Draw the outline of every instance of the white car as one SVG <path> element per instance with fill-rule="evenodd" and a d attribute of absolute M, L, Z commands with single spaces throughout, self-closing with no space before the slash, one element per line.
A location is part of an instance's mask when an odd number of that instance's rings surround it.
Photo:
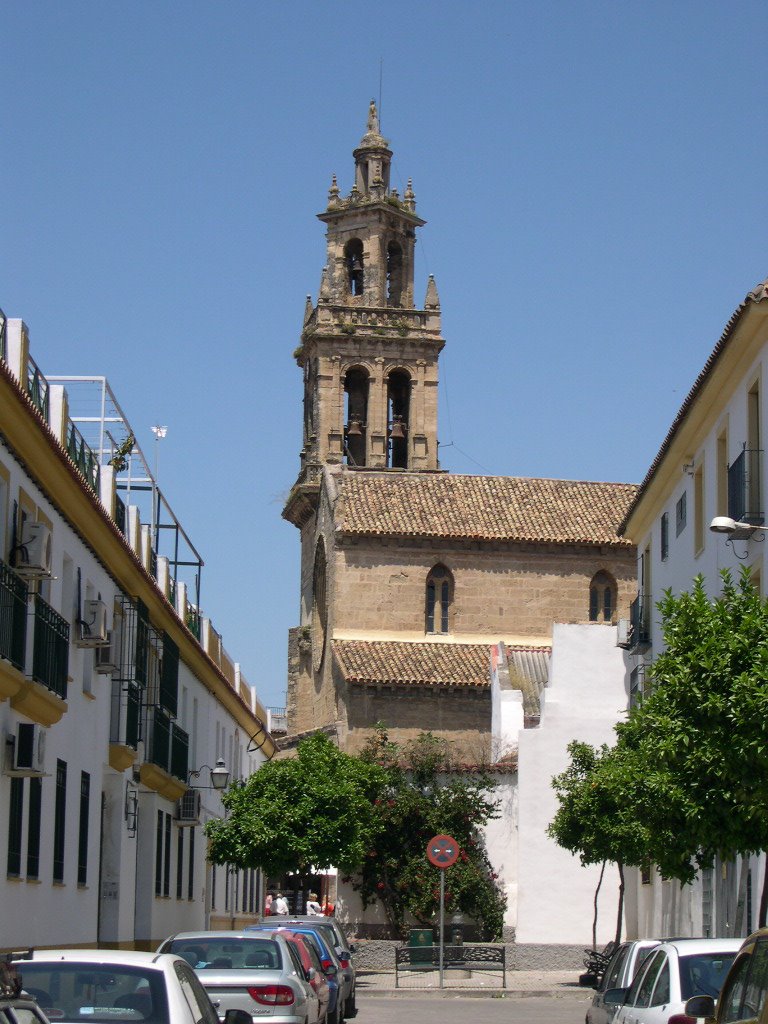
<path fill-rule="evenodd" d="M 619 1005 L 613 1024 L 682 1024 L 692 1019 L 685 1016 L 685 1002 L 692 996 L 701 994 L 717 997 L 730 967 L 742 943 L 742 939 L 692 939 L 666 940 L 651 951 L 637 973 L 630 987 L 610 989 L 605 992 L 604 999 L 607 1005 Z"/>
<path fill-rule="evenodd" d="M 623 987 L 628 988 L 651 949 L 659 944 L 659 939 L 644 939 L 623 942 L 614 952 L 596 989 L 592 1002 L 586 1013 L 586 1024 L 612 1024 L 617 1010 L 617 1005 L 606 1005 L 604 997 L 607 990 Z"/>
<path fill-rule="evenodd" d="M 149 1021 L 153 1024 L 219 1024 L 219 1018 L 204 988 L 188 963 L 176 955 L 144 952 L 83 949 L 33 951 L 32 958 L 18 961 L 24 991 L 33 996 L 51 1022 L 59 1024 L 114 1024 Z M 239 1009 L 226 1013 L 225 1024 L 252 1024 L 252 1017 Z"/>

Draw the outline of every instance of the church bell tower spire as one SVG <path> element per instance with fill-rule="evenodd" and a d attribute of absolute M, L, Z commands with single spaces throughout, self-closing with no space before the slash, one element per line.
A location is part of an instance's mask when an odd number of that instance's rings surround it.
<path fill-rule="evenodd" d="M 353 153 L 355 164 L 353 185 L 345 197 L 333 174 L 326 209 L 317 216 L 326 226 L 326 258 L 317 305 L 306 310 L 300 345 L 295 356 L 304 373 L 304 431 L 300 473 L 283 514 L 297 524 L 313 511 L 322 467 L 326 464 L 345 464 L 354 469 L 437 470 L 437 407 L 438 357 L 443 345 L 437 289 L 431 276 L 423 310 L 414 305 L 414 266 L 416 231 L 426 223 L 416 215 L 416 199 L 410 178 L 402 196 L 391 184 L 392 150 L 381 132 L 377 104 L 370 102 L 365 133 Z"/>

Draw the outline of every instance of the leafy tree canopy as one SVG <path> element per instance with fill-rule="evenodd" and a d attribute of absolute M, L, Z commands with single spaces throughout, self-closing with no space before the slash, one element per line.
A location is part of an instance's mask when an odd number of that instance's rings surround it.
<path fill-rule="evenodd" d="M 385 729 L 381 726 L 361 757 L 387 771 L 387 787 L 375 803 L 381 827 L 377 841 L 371 843 L 354 884 L 366 905 L 379 899 L 394 933 L 404 935 L 408 913 L 421 923 L 430 926 L 439 910 L 440 872 L 425 858 L 428 841 L 437 834 L 453 835 L 462 850 L 457 863 L 445 871 L 446 910 L 449 914 L 461 912 L 479 923 L 489 939 L 501 935 L 505 902 L 486 852 L 481 829 L 489 820 L 500 816 L 490 777 L 480 773 L 452 773 L 447 742 L 426 732 L 406 746 L 390 742 Z"/>
<path fill-rule="evenodd" d="M 363 860 L 367 851 L 378 837 L 382 824 L 374 802 L 386 783 L 386 773 L 379 765 L 341 752 L 323 735 L 318 733 L 298 744 L 297 757 L 270 761 L 245 781 L 233 783 L 222 797 L 228 817 L 207 822 L 205 829 L 209 842 L 209 859 L 215 863 L 229 863 L 241 868 L 258 867 L 271 876 L 333 866 L 353 871 Z"/>

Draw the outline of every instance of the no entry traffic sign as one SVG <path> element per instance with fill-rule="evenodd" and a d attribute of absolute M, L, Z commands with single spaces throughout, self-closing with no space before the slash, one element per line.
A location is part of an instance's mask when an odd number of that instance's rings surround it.
<path fill-rule="evenodd" d="M 453 865 L 459 857 L 459 845 L 453 837 L 441 834 L 434 837 L 430 840 L 427 846 L 427 857 L 431 864 L 440 869 L 445 869 Z"/>

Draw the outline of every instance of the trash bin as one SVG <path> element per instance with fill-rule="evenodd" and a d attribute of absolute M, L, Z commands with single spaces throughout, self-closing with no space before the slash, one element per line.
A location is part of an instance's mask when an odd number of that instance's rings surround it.
<path fill-rule="evenodd" d="M 450 930 L 450 945 L 459 946 L 463 945 L 463 926 L 460 924 L 452 924 Z"/>
<path fill-rule="evenodd" d="M 409 946 L 411 950 L 410 957 L 412 965 L 420 963 L 427 964 L 432 962 L 433 948 L 433 934 L 432 929 L 411 929 L 409 933 Z"/>

